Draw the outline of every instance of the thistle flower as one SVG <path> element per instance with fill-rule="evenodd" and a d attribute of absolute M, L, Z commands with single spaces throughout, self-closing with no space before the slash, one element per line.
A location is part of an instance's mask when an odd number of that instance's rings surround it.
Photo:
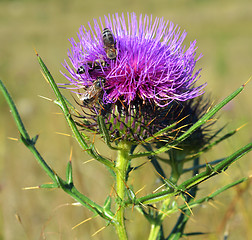
<path fill-rule="evenodd" d="M 99 132 L 96 117 L 100 114 L 105 116 L 107 127 L 111 134 L 112 139 L 122 139 L 130 141 L 138 141 L 154 134 L 160 127 L 161 120 L 158 115 L 173 103 L 183 102 L 194 98 L 202 94 L 205 84 L 196 87 L 195 84 L 199 77 L 200 70 L 194 71 L 195 65 L 201 56 L 196 59 L 196 41 L 192 42 L 187 50 L 182 44 L 187 34 L 181 33 L 179 28 L 172 23 L 164 20 L 140 15 L 139 20 L 134 13 L 127 15 L 126 21 L 123 14 L 119 16 L 118 14 L 105 16 L 105 25 L 101 19 L 94 21 L 94 29 L 89 22 L 89 30 L 82 26 L 78 35 L 79 41 L 70 40 L 72 46 L 68 53 L 72 66 L 71 68 L 66 61 L 64 65 L 70 75 L 63 74 L 70 81 L 63 87 L 73 89 L 80 98 L 83 109 L 83 126 Z"/>

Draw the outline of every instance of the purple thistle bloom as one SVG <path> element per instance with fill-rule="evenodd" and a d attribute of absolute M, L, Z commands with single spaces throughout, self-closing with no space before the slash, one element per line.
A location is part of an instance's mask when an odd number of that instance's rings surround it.
<path fill-rule="evenodd" d="M 100 17 L 99 21 L 94 20 L 94 28 L 88 22 L 89 30 L 82 26 L 78 35 L 79 41 L 77 42 L 73 39 L 70 40 L 72 46 L 68 53 L 69 58 L 72 64 L 73 68 L 68 65 L 66 61 L 64 65 L 70 74 L 70 76 L 63 74 L 71 82 L 65 85 L 66 88 L 78 89 L 77 94 L 82 90 L 92 86 L 98 77 L 102 77 L 106 80 L 104 84 L 100 84 L 102 89 L 102 100 L 103 104 L 115 103 L 121 101 L 127 108 L 135 104 L 131 104 L 140 101 L 144 104 L 149 103 L 162 107 L 166 106 L 173 101 L 185 101 L 203 94 L 202 88 L 206 85 L 204 84 L 195 88 L 195 84 L 199 77 L 200 69 L 194 73 L 195 64 L 201 56 L 196 59 L 196 41 L 192 42 L 187 50 L 181 45 L 186 36 L 185 32 L 181 33 L 179 28 L 172 23 L 158 18 L 154 20 L 150 17 L 140 15 L 139 20 L 134 13 L 127 15 L 127 19 L 117 14 L 111 16 L 105 17 L 105 26 Z M 102 34 L 104 28 L 110 29 L 115 40 L 114 47 L 118 54 L 114 60 L 107 57 Z"/>
<path fill-rule="evenodd" d="M 158 18 L 154 20 L 147 16 L 137 18 L 133 12 L 127 15 L 126 21 L 123 14 L 120 18 L 118 14 L 105 16 L 105 25 L 101 19 L 94 21 L 94 28 L 88 22 L 89 30 L 82 26 L 78 35 L 79 41 L 70 40 L 72 46 L 68 53 L 69 58 L 73 67 L 70 67 L 66 61 L 64 65 L 71 75 L 63 74 L 71 83 L 63 84 L 65 88 L 72 89 L 79 95 L 83 112 L 79 125 L 85 129 L 100 133 L 100 123 L 97 116 L 102 114 L 111 141 L 117 142 L 123 140 L 139 143 L 150 137 L 170 124 L 180 122 L 182 109 L 193 109 L 187 106 L 187 101 L 201 95 L 205 84 L 196 87 L 195 84 L 199 77 L 200 69 L 194 73 L 195 64 L 201 57 L 196 58 L 196 41 L 192 42 L 187 50 L 182 45 L 186 32 L 181 33 L 179 28 L 172 23 Z M 159 137 L 153 141 L 172 141 L 179 134 L 173 129 Z"/>

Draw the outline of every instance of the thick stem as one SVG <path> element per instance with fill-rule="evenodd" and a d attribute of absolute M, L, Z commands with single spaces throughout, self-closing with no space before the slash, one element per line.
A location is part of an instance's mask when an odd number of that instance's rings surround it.
<path fill-rule="evenodd" d="M 119 239 L 124 240 L 128 239 L 126 231 L 124 218 L 125 206 L 125 200 L 126 178 L 127 170 L 129 165 L 131 144 L 127 142 L 121 142 L 118 147 L 119 147 L 116 165 L 116 189 L 118 197 L 117 206 L 118 208 L 116 217 L 119 224 L 115 225 Z"/>
<path fill-rule="evenodd" d="M 158 235 L 159 235 L 161 226 L 160 224 L 151 224 L 151 228 L 148 240 L 156 240 Z"/>

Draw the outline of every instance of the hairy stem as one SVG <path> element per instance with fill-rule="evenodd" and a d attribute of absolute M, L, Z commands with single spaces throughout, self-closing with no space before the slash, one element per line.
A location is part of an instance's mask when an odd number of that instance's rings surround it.
<path fill-rule="evenodd" d="M 131 144 L 127 142 L 120 142 L 119 145 L 120 150 L 118 150 L 118 153 L 116 165 L 116 189 L 118 197 L 117 202 L 117 208 L 118 206 L 117 215 L 117 221 L 120 223 L 117 225 L 115 225 L 119 239 L 124 240 L 128 239 L 126 231 L 124 218 L 125 206 L 125 201 L 126 193 L 125 195 L 126 183 L 126 178 L 127 170 L 129 165 Z"/>

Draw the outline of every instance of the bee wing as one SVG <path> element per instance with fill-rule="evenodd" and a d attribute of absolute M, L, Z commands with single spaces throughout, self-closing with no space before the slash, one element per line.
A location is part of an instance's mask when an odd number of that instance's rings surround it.
<path fill-rule="evenodd" d="M 91 87 L 86 88 L 84 92 L 79 96 L 80 101 L 82 101 L 93 98 L 95 95 L 97 91 L 96 90 L 95 86 L 93 85 L 89 86 Z"/>
<path fill-rule="evenodd" d="M 114 37 L 111 31 L 107 28 L 106 27 L 103 31 L 103 39 L 104 47 L 106 48 L 110 48 L 114 46 L 115 42 L 115 41 Z"/>

